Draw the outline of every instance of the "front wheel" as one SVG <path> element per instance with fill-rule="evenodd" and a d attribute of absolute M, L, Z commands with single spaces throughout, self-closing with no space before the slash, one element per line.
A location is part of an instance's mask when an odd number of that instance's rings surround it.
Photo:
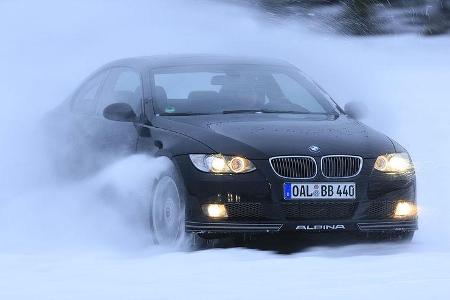
<path fill-rule="evenodd" d="M 157 244 L 169 246 L 180 246 L 185 236 L 184 224 L 185 222 L 185 209 L 184 198 L 180 190 L 180 186 L 176 183 L 174 176 L 168 175 L 164 175 L 157 180 L 153 190 L 153 194 L 150 205 L 150 225 L 154 242 Z"/>
<path fill-rule="evenodd" d="M 150 211 L 149 220 L 152 238 L 155 244 L 173 247 L 178 247 L 195 250 L 215 247 L 220 239 L 206 238 L 198 234 L 190 233 L 186 233 L 185 228 L 185 204 L 186 194 L 184 186 L 180 177 L 177 172 L 166 172 L 154 183 L 150 204 Z"/>

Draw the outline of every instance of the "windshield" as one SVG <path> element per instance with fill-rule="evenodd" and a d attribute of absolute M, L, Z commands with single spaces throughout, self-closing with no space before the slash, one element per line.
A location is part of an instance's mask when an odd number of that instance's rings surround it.
<path fill-rule="evenodd" d="M 336 105 L 319 88 L 293 68 L 264 66 L 240 65 L 216 65 L 212 66 L 197 66 L 175 67 L 153 70 L 153 91 L 154 107 L 157 114 L 164 115 L 180 115 L 238 113 L 288 113 L 311 114 L 337 114 Z"/>

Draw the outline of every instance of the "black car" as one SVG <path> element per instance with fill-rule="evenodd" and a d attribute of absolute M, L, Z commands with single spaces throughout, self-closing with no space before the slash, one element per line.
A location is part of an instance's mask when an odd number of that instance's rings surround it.
<path fill-rule="evenodd" d="M 406 150 L 395 141 L 354 119 L 354 105 L 342 109 L 318 86 L 293 65 L 276 60 L 207 55 L 187 56 L 158 56 L 123 59 L 105 65 L 88 78 L 57 111 L 63 120 L 71 120 L 71 138 L 83 148 L 99 150 L 105 158 L 115 153 L 147 153 L 155 157 L 164 156 L 172 162 L 173 168 L 160 176 L 149 199 L 149 221 L 154 239 L 159 243 L 174 243 L 186 234 L 207 238 L 231 235 L 267 233 L 331 232 L 380 233 L 389 238 L 410 240 L 417 228 L 416 183 L 414 166 Z M 88 166 L 99 164 L 97 160 L 81 162 Z"/>

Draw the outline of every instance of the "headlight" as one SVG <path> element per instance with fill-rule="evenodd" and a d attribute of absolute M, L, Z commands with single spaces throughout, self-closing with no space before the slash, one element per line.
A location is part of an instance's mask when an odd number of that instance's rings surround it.
<path fill-rule="evenodd" d="M 374 168 L 379 171 L 387 173 L 404 173 L 409 172 L 414 170 L 414 166 L 408 154 L 406 153 L 396 153 L 392 154 L 382 155 L 377 158 Z"/>
<path fill-rule="evenodd" d="M 226 156 L 219 154 L 213 154 L 209 155 L 205 154 L 191 154 L 189 156 L 192 162 L 197 169 L 201 171 L 206 172 L 221 174 L 228 174 L 247 173 L 255 170 L 255 167 L 251 161 L 243 157 L 237 156 Z"/>

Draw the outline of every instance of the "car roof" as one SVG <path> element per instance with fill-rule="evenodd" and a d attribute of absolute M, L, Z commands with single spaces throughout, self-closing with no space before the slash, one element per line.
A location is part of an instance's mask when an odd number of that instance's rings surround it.
<path fill-rule="evenodd" d="M 203 54 L 194 54 L 190 55 L 160 55 L 136 57 L 117 60 L 110 63 L 103 67 L 126 66 L 134 67 L 140 69 L 149 69 L 180 66 L 199 65 L 231 64 L 252 65 L 265 65 L 289 67 L 295 67 L 287 62 L 279 59 L 236 56 L 225 55 Z"/>

